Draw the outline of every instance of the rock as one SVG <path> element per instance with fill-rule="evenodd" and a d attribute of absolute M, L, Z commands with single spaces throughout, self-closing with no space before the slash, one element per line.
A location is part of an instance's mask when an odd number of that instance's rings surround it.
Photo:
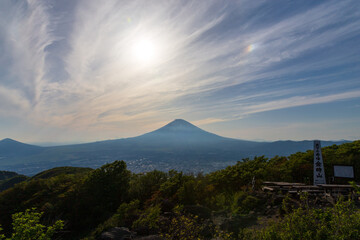
<path fill-rule="evenodd" d="M 122 227 L 117 227 L 110 229 L 107 231 L 102 233 L 98 239 L 103 240 L 124 240 L 133 239 L 133 237 L 137 234 L 133 232 L 131 232 L 128 228 Z"/>

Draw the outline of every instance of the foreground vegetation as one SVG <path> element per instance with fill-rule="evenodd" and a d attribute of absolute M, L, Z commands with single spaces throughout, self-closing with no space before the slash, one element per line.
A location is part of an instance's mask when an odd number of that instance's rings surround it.
<path fill-rule="evenodd" d="M 360 239 L 360 210 L 356 207 L 352 201 L 345 201 L 341 200 L 334 205 L 333 207 L 324 209 L 299 208 L 285 216 L 282 221 L 273 223 L 269 226 L 259 231 L 251 232 L 248 233 L 247 239 L 281 240 L 290 239 L 312 239 L 321 240 L 326 239 L 330 240 L 347 239 Z"/>
<path fill-rule="evenodd" d="M 165 172 L 155 171 L 142 174 L 134 174 L 127 170 L 125 162 L 117 161 L 95 170 L 78 168 L 59 168 L 47 171 L 32 178 L 27 179 L 0 193 L 0 223 L 6 236 L 10 237 L 19 232 L 13 225 L 19 223 L 16 219 L 23 218 L 20 225 L 29 224 L 24 215 L 31 217 L 35 216 L 38 222 L 37 234 L 41 229 L 44 239 L 50 239 L 50 234 L 59 239 L 96 239 L 105 231 L 114 227 L 125 227 L 139 236 L 156 235 L 164 239 L 309 239 L 360 239 L 360 212 L 353 202 L 342 200 L 332 206 L 320 206 L 305 204 L 306 199 L 298 199 L 299 204 L 289 203 L 286 196 L 269 195 L 259 190 L 263 180 L 312 183 L 313 151 L 308 151 L 284 157 L 244 159 L 233 166 L 206 175 L 200 174 L 195 175 L 174 171 Z M 332 176 L 332 164 L 352 164 L 358 171 L 360 167 L 360 140 L 338 146 L 331 146 L 322 149 L 327 177 Z M 271 215 L 280 216 L 275 220 L 261 224 L 260 218 L 266 218 Z M 360 174 L 356 171 L 355 176 L 359 178 Z M 21 239 L 40 239 L 38 238 L 17 238 Z M 48 229 L 52 230 L 46 235 Z M 26 210 L 35 208 L 38 210 Z"/>

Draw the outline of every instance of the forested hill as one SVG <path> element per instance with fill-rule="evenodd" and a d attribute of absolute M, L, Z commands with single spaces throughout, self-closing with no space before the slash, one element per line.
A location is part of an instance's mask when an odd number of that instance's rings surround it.
<path fill-rule="evenodd" d="M 8 179 L 13 177 L 17 175 L 19 175 L 15 172 L 7 171 L 0 171 L 0 181 Z"/>
<path fill-rule="evenodd" d="M 323 236 L 327 237 L 334 236 L 343 239 L 357 239 L 356 230 L 360 223 L 360 213 L 358 209 L 342 205 L 336 208 L 326 205 L 322 206 L 325 212 L 321 215 L 319 211 L 306 210 L 314 219 L 303 220 L 307 215 L 301 215 L 300 210 L 292 212 L 299 200 L 294 201 L 283 210 L 281 203 L 287 203 L 286 196 L 280 195 L 273 196 L 260 192 L 262 181 L 312 182 L 313 160 L 313 151 L 306 151 L 283 157 L 278 156 L 270 159 L 263 157 L 257 157 L 246 159 L 224 169 L 205 174 L 191 175 L 176 171 L 162 172 L 157 170 L 139 174 L 131 173 L 123 161 L 116 161 L 96 169 L 58 168 L 40 174 L 0 193 L 0 224 L 8 236 L 12 230 L 11 215 L 34 207 L 44 213 L 41 224 L 50 225 L 60 219 L 65 221 L 65 228 L 57 234 L 57 239 L 94 239 L 99 237 L 102 232 L 117 227 L 126 227 L 129 234 L 137 233 L 136 237 L 147 236 L 162 236 L 162 239 L 209 239 L 213 238 L 224 239 L 284 239 L 282 238 L 266 238 L 254 229 L 254 226 L 262 226 L 257 217 L 265 218 L 271 214 L 278 214 L 279 225 L 294 213 L 297 220 L 295 225 L 284 223 L 288 228 L 279 228 L 275 233 L 268 229 L 268 234 L 288 234 L 296 232 L 297 227 L 308 230 L 311 234 L 315 231 L 311 224 L 318 224 L 326 218 L 328 223 L 321 227 Z M 332 176 L 331 164 L 350 164 L 356 166 L 355 181 L 360 181 L 360 140 L 338 146 L 334 145 L 322 149 L 327 178 Z M 341 220 L 341 224 L 332 225 L 332 214 Z M 255 176 L 255 189 L 251 189 L 251 182 Z M 300 225 L 310 221 L 311 225 Z M 317 239 L 311 235 L 308 239 Z M 342 212 L 335 212 L 340 208 Z"/>
<path fill-rule="evenodd" d="M 12 187 L 16 184 L 24 181 L 29 178 L 28 177 L 23 175 L 20 175 L 14 172 L 4 171 L 0 171 L 0 192 Z"/>

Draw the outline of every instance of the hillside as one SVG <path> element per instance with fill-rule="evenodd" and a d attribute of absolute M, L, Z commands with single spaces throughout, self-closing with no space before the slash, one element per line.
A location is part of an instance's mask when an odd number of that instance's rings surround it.
<path fill-rule="evenodd" d="M 159 239 L 160 235 L 167 239 L 220 239 L 224 240 L 237 239 L 294 239 L 298 231 L 305 230 L 311 235 L 308 239 L 320 239 L 313 236 L 320 233 L 328 239 L 333 235 L 337 239 L 357 239 L 356 231 L 360 225 L 360 210 L 351 202 L 340 201 L 334 206 L 336 198 L 300 195 L 295 192 L 290 195 L 285 195 L 279 192 L 270 193 L 261 191 L 263 181 L 279 181 L 307 183 L 312 182 L 313 162 L 313 151 L 295 153 L 287 157 L 276 157 L 269 159 L 262 157 L 256 157 L 207 174 L 186 174 L 172 170 L 168 172 L 154 171 L 138 174 L 130 172 L 124 161 L 116 161 L 94 170 L 71 168 L 56 168 L 45 171 L 0 193 L 0 225 L 5 229 L 4 233 L 9 235 L 11 231 L 11 214 L 35 207 L 44 213 L 41 224 L 50 225 L 60 218 L 66 222 L 64 230 L 58 233 L 57 239 L 99 239 L 102 234 L 107 235 L 123 233 L 130 234 L 133 239 Z M 333 164 L 355 165 L 355 181 L 360 182 L 360 141 L 322 148 L 326 175 L 331 180 Z M 266 234 L 272 234 L 277 237 L 266 238 Z M 290 237 L 280 238 L 283 233 Z M 269 226 L 270 219 L 276 222 Z M 276 227 L 276 231 L 271 232 Z"/>
<path fill-rule="evenodd" d="M 88 173 L 94 169 L 89 168 L 71 167 L 57 167 L 47 170 L 46 170 L 35 175 L 28 180 L 31 180 L 48 179 L 59 176 L 63 175 L 74 174 L 84 174 Z"/>
<path fill-rule="evenodd" d="M 0 181 L 0 192 L 4 191 L 10 188 L 14 187 L 14 185 L 25 181 L 30 177 L 28 177 L 24 175 L 16 175 L 16 176 L 9 178 L 5 180 Z"/>
<path fill-rule="evenodd" d="M 4 171 L 0 171 L 0 181 L 8 179 L 18 175 L 16 172 Z"/>
<path fill-rule="evenodd" d="M 39 173 L 32 177 L 31 178 L 24 175 L 20 175 L 14 172 L 12 172 L 0 171 L 0 176 L 2 180 L 0 178 L 0 192 L 8 189 L 13 187 L 16 184 L 26 181 L 38 180 L 43 179 L 48 179 L 60 176 L 70 175 L 77 175 L 79 176 L 84 175 L 94 170 L 90 168 L 70 167 L 56 167 Z"/>

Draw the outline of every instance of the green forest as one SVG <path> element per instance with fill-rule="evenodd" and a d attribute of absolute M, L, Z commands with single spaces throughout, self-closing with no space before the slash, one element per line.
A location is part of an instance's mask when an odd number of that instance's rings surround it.
<path fill-rule="evenodd" d="M 168 172 L 154 171 L 138 174 L 128 171 L 124 161 L 116 161 L 96 169 L 68 167 L 61 167 L 48 170 L 31 177 L 2 172 L 0 176 L 0 239 L 101 239 L 102 233 L 115 228 L 127 229 L 132 239 L 360 239 L 360 218 L 359 201 L 345 196 L 332 204 L 316 204 L 317 200 L 306 194 L 293 198 L 285 194 L 264 192 L 261 189 L 263 181 L 279 181 L 312 184 L 313 164 L 313 151 L 295 153 L 287 157 L 277 156 L 270 159 L 260 156 L 240 161 L 234 165 L 208 174 L 196 173 L 185 173 L 172 170 Z M 327 180 L 333 176 L 333 164 L 353 165 L 355 170 L 355 182 L 360 183 L 360 141 L 322 148 L 325 169 Z M 354 184 L 355 191 L 359 191 Z"/>

